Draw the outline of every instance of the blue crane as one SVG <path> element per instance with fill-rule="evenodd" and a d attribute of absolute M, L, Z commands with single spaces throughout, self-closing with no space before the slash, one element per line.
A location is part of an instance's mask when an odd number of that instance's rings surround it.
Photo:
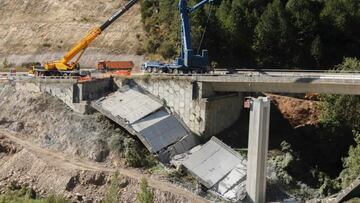
<path fill-rule="evenodd" d="M 142 65 L 141 70 L 148 72 L 163 72 L 178 73 L 185 72 L 183 73 L 192 72 L 197 72 L 199 73 L 204 72 L 208 72 L 209 63 L 208 54 L 208 50 L 202 50 L 201 55 L 197 55 L 194 51 L 192 47 L 190 22 L 189 15 L 198 9 L 203 8 L 205 4 L 214 2 L 214 0 L 203 0 L 194 6 L 192 7 L 188 7 L 187 0 L 179 0 L 179 4 L 178 6 L 180 14 L 181 26 L 181 52 L 179 57 L 175 59 L 174 63 L 170 64 L 163 63 L 156 61 L 152 61 L 146 62 Z"/>

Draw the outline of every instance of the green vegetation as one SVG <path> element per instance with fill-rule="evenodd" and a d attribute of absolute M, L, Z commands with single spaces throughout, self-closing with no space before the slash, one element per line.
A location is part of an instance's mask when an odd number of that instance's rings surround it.
<path fill-rule="evenodd" d="M 347 128 L 353 130 L 360 131 L 360 96 L 344 95 L 324 95 L 320 97 L 321 103 L 320 107 L 322 111 L 322 114 L 320 118 L 323 124 L 328 125 L 332 127 L 343 128 Z M 336 66 L 336 70 L 341 71 L 360 71 L 360 61 L 354 58 L 346 58 L 342 64 Z"/>
<path fill-rule="evenodd" d="M 271 143 L 275 149 L 281 149 L 268 162 L 276 169 L 277 177 L 285 188 L 293 194 L 304 199 L 331 195 L 343 188 L 348 186 L 354 179 L 360 175 L 360 138 L 359 134 L 360 130 L 360 96 L 348 95 L 324 95 L 320 95 L 319 109 L 321 110 L 320 121 L 317 125 L 301 126 L 294 129 L 291 127 L 286 127 L 282 121 L 287 122 L 284 120 L 273 121 L 273 124 L 282 123 L 281 131 L 274 129 L 271 133 L 276 137 L 278 133 L 283 133 L 287 135 L 278 137 L 272 140 L 280 139 L 280 143 Z M 353 58 L 345 58 L 342 64 L 336 66 L 336 71 L 360 70 L 360 60 Z"/>
<path fill-rule="evenodd" d="M 340 177 L 341 183 L 343 188 L 344 188 L 350 185 L 353 180 L 360 176 L 360 135 L 358 132 L 354 132 L 354 134 L 356 142 L 356 146 L 351 146 L 349 150 L 349 155 L 344 161 L 344 165 L 345 169 L 341 172 Z"/>
<path fill-rule="evenodd" d="M 344 57 L 360 57 L 360 2 L 356 0 L 317 0 L 313 1 L 305 0 L 266 0 L 262 1 L 236 0 L 218 0 L 213 7 L 208 6 L 191 14 L 191 20 L 193 43 L 193 49 L 197 51 L 205 27 L 207 28 L 205 37 L 201 47 L 209 50 L 211 60 L 217 62 L 222 66 L 242 67 L 244 66 L 274 68 L 318 68 L 327 69 L 341 62 Z M 141 5 L 142 20 L 148 36 L 143 48 L 149 53 L 161 54 L 165 58 L 172 58 L 180 52 L 179 13 L 177 9 L 178 0 L 142 0 Z M 198 0 L 189 0 L 189 5 L 194 5 Z"/>
<path fill-rule="evenodd" d="M 353 199 L 352 199 L 348 201 L 344 202 L 347 203 L 360 203 L 360 198 L 355 198 Z"/>
<path fill-rule="evenodd" d="M 130 137 L 128 137 L 123 134 L 122 135 L 118 135 L 114 136 L 110 139 L 109 144 L 110 150 L 116 153 L 123 158 L 124 158 L 126 164 L 131 167 L 141 167 L 150 168 L 156 165 L 158 163 L 153 155 L 149 153 L 149 151 L 136 140 Z"/>
<path fill-rule="evenodd" d="M 137 202 L 140 203 L 153 203 L 154 201 L 154 194 L 152 190 L 150 189 L 147 181 L 146 178 L 142 178 L 140 184 L 140 191 L 137 195 Z"/>
<path fill-rule="evenodd" d="M 347 187 L 354 179 L 360 175 L 360 137 L 358 132 L 360 131 L 360 96 L 346 95 L 322 95 L 320 99 L 321 103 L 320 107 L 322 111 L 320 119 L 321 123 L 329 132 L 328 139 L 343 139 L 347 140 L 348 152 L 347 158 L 343 158 L 343 169 L 338 178 L 328 181 L 329 185 L 328 189 L 332 191 L 340 188 L 340 186 Z M 336 70 L 341 71 L 360 71 L 360 61 L 355 58 L 346 58 L 342 64 L 336 66 Z M 345 137 L 350 137 L 350 140 Z M 345 149 L 341 150 L 345 152 Z"/>
<path fill-rule="evenodd" d="M 120 175 L 118 171 L 115 173 L 112 178 L 110 187 L 107 192 L 104 199 L 103 203 L 117 203 L 121 200 L 119 199 L 120 187 L 119 177 Z"/>
<path fill-rule="evenodd" d="M 351 146 L 348 152 L 348 157 L 344 159 L 344 165 L 345 169 L 341 173 L 339 177 L 340 184 L 344 187 L 347 187 L 354 179 L 360 175 L 360 137 L 359 133 L 360 129 L 360 96 L 344 95 L 323 95 L 321 98 L 321 104 L 322 114 L 320 118 L 322 123 L 329 129 L 332 129 L 332 134 L 328 136 L 333 137 L 337 135 L 343 135 L 345 131 L 348 134 L 352 135 L 353 143 L 349 143 Z M 354 58 L 346 58 L 344 62 L 335 68 L 340 71 L 360 70 L 360 61 Z"/>
<path fill-rule="evenodd" d="M 5 58 L 2 64 L 2 69 L 6 69 L 9 68 L 10 65 L 7 59 L 8 58 Z"/>
<path fill-rule="evenodd" d="M 31 189 L 26 187 L 22 187 L 15 185 L 13 185 L 8 188 L 6 193 L 2 195 L 0 195 L 0 203 L 68 203 L 70 202 L 64 199 L 65 198 L 55 196 L 51 196 L 47 198 L 41 198 L 37 197 L 36 193 Z"/>
<path fill-rule="evenodd" d="M 149 168 L 157 164 L 156 160 L 152 154 L 150 154 L 146 148 L 142 146 L 137 142 L 133 140 L 128 140 L 128 142 L 126 142 L 126 146 L 124 154 L 125 162 L 128 166 L 135 167 L 145 167 Z"/>

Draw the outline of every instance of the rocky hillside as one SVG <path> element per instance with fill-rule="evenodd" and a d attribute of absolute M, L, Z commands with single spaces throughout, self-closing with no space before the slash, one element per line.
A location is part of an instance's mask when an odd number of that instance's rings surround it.
<path fill-rule="evenodd" d="M 39 0 L 35 1 L 23 0 L 1 0 L 0 5 L 0 59 L 1 65 L 6 57 L 9 62 L 19 64 L 28 61 L 40 61 L 53 60 L 59 58 L 67 51 L 78 41 L 83 38 L 92 27 L 100 25 L 106 20 L 119 8 L 127 1 L 121 0 L 122 1 L 105 0 L 101 1 L 91 0 L 86 1 L 76 0 Z M 133 60 L 138 63 L 143 58 L 135 55 L 141 48 L 141 41 L 143 33 L 139 9 L 140 5 L 136 5 L 131 9 L 91 44 L 84 56 L 81 62 L 83 66 L 93 66 L 98 60 L 111 59 L 116 59 Z"/>
<path fill-rule="evenodd" d="M 80 115 L 71 111 L 66 105 L 59 100 L 45 93 L 36 93 L 18 89 L 12 84 L 0 82 L 0 195 L 6 192 L 8 188 L 25 186 L 34 190 L 36 194 L 41 196 L 60 195 L 73 202 L 99 202 L 103 199 L 111 184 L 112 174 L 116 171 L 120 172 L 120 199 L 126 202 L 136 202 L 136 195 L 139 190 L 139 182 L 142 177 L 147 178 L 155 194 L 155 202 L 176 202 L 180 203 L 191 202 L 204 202 L 203 199 L 169 181 L 165 175 L 150 174 L 146 169 L 137 169 L 125 166 L 124 162 L 126 158 L 125 148 L 136 148 L 136 141 L 130 137 L 116 125 L 97 113 L 89 115 Z M 131 156 L 139 156 L 132 151 Z"/>

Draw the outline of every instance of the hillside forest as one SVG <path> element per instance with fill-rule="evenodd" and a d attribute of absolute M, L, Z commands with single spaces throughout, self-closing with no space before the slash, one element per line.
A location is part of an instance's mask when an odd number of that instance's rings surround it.
<path fill-rule="evenodd" d="M 269 69 L 273 68 L 288 69 L 328 69 L 342 62 L 344 57 L 360 57 L 360 1 L 355 0 L 224 0 L 218 0 L 191 14 L 191 23 L 193 46 L 193 50 L 208 49 L 212 64 L 224 68 L 264 68 Z M 166 59 L 174 58 L 180 51 L 180 24 L 177 0 L 143 0 L 141 4 L 142 20 L 148 37 L 144 47 L 147 53 L 159 54 Z M 188 0 L 188 6 L 195 5 L 199 0 Z"/>

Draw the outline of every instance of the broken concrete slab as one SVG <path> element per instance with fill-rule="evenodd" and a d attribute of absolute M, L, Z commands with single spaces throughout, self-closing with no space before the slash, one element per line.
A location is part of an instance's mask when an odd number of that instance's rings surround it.
<path fill-rule="evenodd" d="M 163 105 L 160 100 L 157 99 L 152 95 L 138 87 L 126 87 L 96 101 L 92 102 L 91 106 L 127 130 L 132 134 L 137 136 L 144 144 L 150 152 L 158 154 L 162 161 L 169 161 L 170 157 L 188 150 L 197 145 L 197 142 L 194 136 L 190 131 L 180 120 L 167 109 Z"/>
<path fill-rule="evenodd" d="M 243 167 L 243 164 L 239 164 L 224 178 L 217 184 L 217 191 L 221 192 L 219 193 L 223 195 L 224 195 L 235 185 L 240 181 L 243 180 L 245 180 L 246 176 L 246 168 Z"/>
<path fill-rule="evenodd" d="M 224 198 L 232 201 L 236 201 L 244 199 L 246 196 L 246 164 L 244 159 L 243 163 L 238 165 L 228 174 L 212 188 L 212 190 L 218 193 Z"/>
<path fill-rule="evenodd" d="M 162 104 L 147 96 L 137 90 L 128 88 L 122 91 L 116 92 L 104 98 L 100 101 L 103 109 L 111 112 L 114 117 L 118 116 L 123 118 L 131 124 L 152 113 L 163 107 Z"/>
<path fill-rule="evenodd" d="M 189 134 L 185 128 L 181 124 L 181 123 L 176 120 L 176 118 L 163 109 L 153 113 L 146 117 L 139 120 L 132 124 L 132 127 L 146 139 L 148 143 L 152 146 L 153 150 L 157 152 L 171 144 L 176 143 L 176 141 L 181 139 Z"/>
<path fill-rule="evenodd" d="M 189 171 L 191 173 L 198 177 L 202 184 L 208 188 L 210 188 L 220 181 L 225 176 L 238 165 L 242 163 L 243 158 L 234 151 L 229 147 L 216 138 L 214 137 L 200 148 L 201 149 L 190 155 L 188 159 L 183 162 L 183 164 Z"/>
<path fill-rule="evenodd" d="M 181 159 L 185 159 L 182 163 L 185 168 L 193 175 L 197 178 L 199 182 L 209 189 L 225 199 L 233 201 L 243 200 L 246 196 L 246 160 L 228 146 L 216 138 L 214 137 L 200 148 L 198 147 L 194 150 L 183 155 L 183 158 L 179 155 L 173 158 Z"/>

